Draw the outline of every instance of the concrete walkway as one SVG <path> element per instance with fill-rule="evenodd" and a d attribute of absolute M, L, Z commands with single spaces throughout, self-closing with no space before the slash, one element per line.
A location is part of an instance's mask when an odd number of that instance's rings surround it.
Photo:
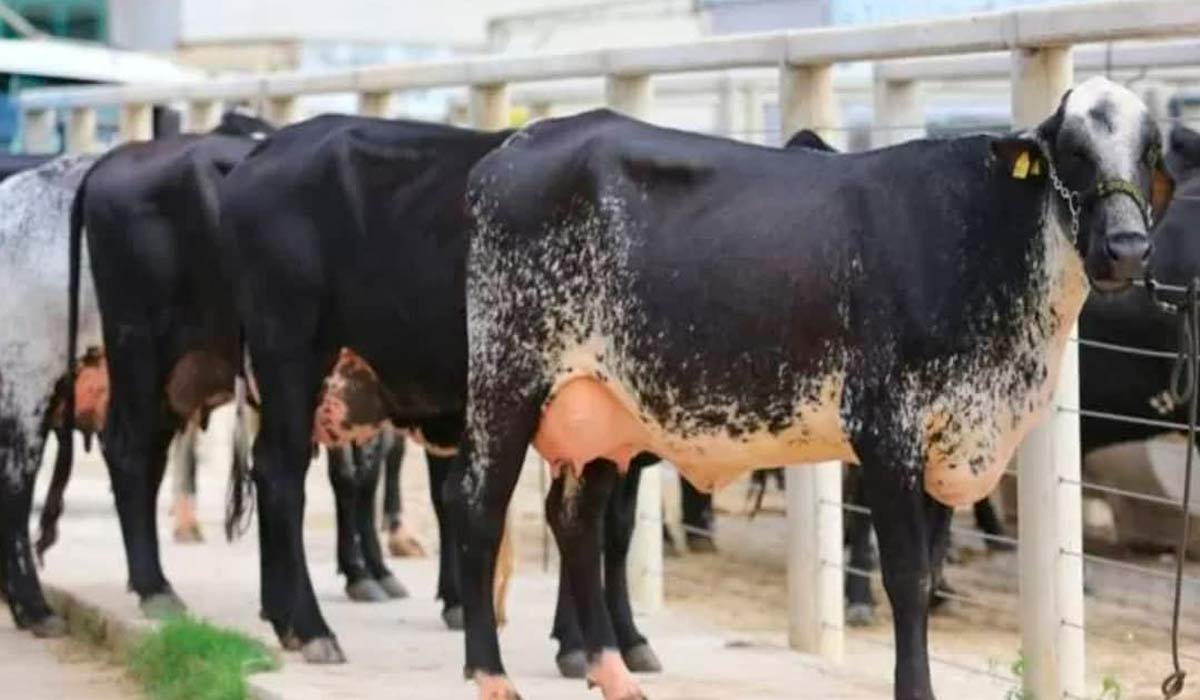
<path fill-rule="evenodd" d="M 323 467 L 313 467 L 309 478 L 305 544 L 318 598 L 350 661 L 335 667 L 311 667 L 289 654 L 281 671 L 252 677 L 256 697 L 292 700 L 342 698 L 466 699 L 474 697 L 473 687 L 462 680 L 463 642 L 460 634 L 445 630 L 435 600 L 436 559 L 392 560 L 394 571 L 413 593 L 409 599 L 381 604 L 348 603 L 335 573 L 332 501 Z M 640 620 L 668 672 L 643 678 L 644 690 L 654 700 L 681 700 L 815 697 L 831 699 L 890 698 L 891 649 L 880 649 L 838 666 L 788 650 L 780 638 L 755 639 L 725 631 L 669 609 Z M 177 545 L 170 540 L 165 494 L 160 508 L 164 563 L 169 579 L 194 613 L 219 624 L 236 627 L 279 648 L 268 626 L 258 619 L 258 540 L 253 532 L 232 545 L 224 542 L 219 529 L 226 472 L 216 465 L 201 470 L 201 515 L 208 541 L 198 545 Z M 93 455 L 78 466 L 68 492 L 68 507 L 59 544 L 49 553 L 43 580 L 127 623 L 140 620 L 135 598 L 125 592 L 125 563 L 106 473 Z M 582 682 L 559 679 L 553 660 L 556 645 L 548 638 L 557 578 L 543 571 L 529 543 L 538 541 L 538 484 L 535 476 L 523 478 L 515 521 L 519 542 L 526 542 L 510 592 L 510 621 L 500 637 L 507 667 L 525 698 L 567 700 L 600 697 Z M 427 534 L 430 524 L 423 458 L 417 450 L 409 450 L 404 475 L 406 515 Z M 991 688 L 977 677 L 959 676 L 936 669 L 944 697 L 1002 698 L 1001 686 Z M 426 542 L 436 547 L 436 539 L 426 535 Z"/>
<path fill-rule="evenodd" d="M 35 640 L 27 633 L 16 629 L 5 610 L 0 621 L 0 697 L 24 700 L 120 700 L 142 697 L 133 680 L 126 677 L 121 669 L 107 663 L 79 642 L 72 640 Z"/>

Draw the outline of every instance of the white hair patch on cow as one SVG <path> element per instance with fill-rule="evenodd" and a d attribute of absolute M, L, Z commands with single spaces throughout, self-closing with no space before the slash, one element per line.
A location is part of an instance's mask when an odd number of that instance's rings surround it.
<path fill-rule="evenodd" d="M 1138 162 L 1142 139 L 1142 130 L 1148 111 L 1143 102 L 1127 87 L 1097 75 L 1076 86 L 1067 97 L 1063 110 L 1064 128 L 1081 130 L 1088 135 L 1088 143 L 1101 170 L 1110 176 L 1132 180 L 1135 174 L 1133 170 Z M 1101 143 L 1105 145 L 1101 148 L 1096 145 Z"/>
<path fill-rule="evenodd" d="M 69 214 L 77 186 L 96 158 L 92 156 L 64 156 L 31 170 L 19 173 L 0 183 L 0 211 L 5 212 L 0 222 L 0 279 L 5 280 L 5 293 L 0 296 L 0 318 L 6 331 L 0 338 L 0 421 L 11 426 L 14 434 L 0 435 L 5 481 L 14 488 L 36 468 L 41 442 L 38 432 L 56 381 L 67 371 L 69 247 Z M 79 349 L 100 344 L 100 324 L 89 270 L 85 264 L 82 269 L 79 335 Z M 23 450 L 27 454 L 14 454 L 13 450 Z"/>

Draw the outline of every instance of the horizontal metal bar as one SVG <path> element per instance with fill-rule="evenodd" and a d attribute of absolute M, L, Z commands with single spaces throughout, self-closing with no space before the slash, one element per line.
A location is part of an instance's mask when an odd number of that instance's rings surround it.
<path fill-rule="evenodd" d="M 1056 410 L 1065 413 L 1072 413 L 1080 416 L 1155 427 L 1159 427 L 1170 430 L 1186 431 L 1189 427 L 1181 423 L 1129 416 L 1105 412 L 1059 406 L 1055 406 Z"/>
<path fill-rule="evenodd" d="M 1179 355 L 1174 351 L 1165 351 L 1148 349 L 1105 342 L 1072 337 L 1068 340 L 1077 344 L 1082 347 L 1090 347 L 1128 354 L 1174 360 Z"/>
<path fill-rule="evenodd" d="M 1174 572 L 1150 568 L 1142 565 L 1118 561 L 1107 557 L 1068 550 L 1059 550 L 1064 555 L 1082 558 L 1085 562 L 1107 566 L 1166 580 L 1174 581 L 1175 576 Z M 1184 574 L 1183 581 L 1190 585 L 1200 585 L 1200 578 Z"/>
<path fill-rule="evenodd" d="M 1181 507 L 1181 502 L 1161 496 L 1127 490 L 1116 487 L 1108 486 L 1091 482 L 1068 479 L 1060 479 L 1060 483 L 1080 487 L 1087 490 L 1100 492 L 1166 506 Z"/>
<path fill-rule="evenodd" d="M 1135 3 L 1113 0 L 1088 4 L 1016 9 L 923 21 L 868 26 L 842 26 L 720 37 L 666 45 L 544 54 L 488 56 L 454 60 L 364 67 L 313 74 L 301 72 L 277 73 L 222 80 L 202 80 L 173 85 L 34 89 L 22 92 L 19 99 L 23 110 L 140 102 L 159 103 L 182 99 L 234 99 L 336 92 L 383 91 L 550 80 L 564 78 L 657 74 L 735 68 L 830 63 L 1056 46 L 1090 42 L 1187 36 L 1200 33 L 1200 4 L 1183 0 L 1147 0 Z"/>
<path fill-rule="evenodd" d="M 975 537 L 984 540 L 1016 545 L 1020 543 L 1015 537 L 1000 535 L 994 535 L 971 528 L 964 528 L 951 525 L 950 529 L 951 533 L 959 535 L 965 535 L 971 537 Z M 849 503 L 843 501 L 839 504 L 843 510 L 862 515 L 870 516 L 872 511 L 868 508 L 860 505 Z M 823 505 L 838 505 L 837 503 L 823 499 L 819 502 Z"/>

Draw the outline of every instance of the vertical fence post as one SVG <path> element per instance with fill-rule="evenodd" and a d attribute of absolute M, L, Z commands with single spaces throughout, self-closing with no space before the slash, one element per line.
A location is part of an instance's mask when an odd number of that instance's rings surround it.
<path fill-rule="evenodd" d="M 1021 628 L 1024 663 L 1023 684 L 1027 695 L 1042 700 L 1058 699 L 1067 694 L 1084 697 L 1083 567 L 1081 558 L 1066 553 L 1079 553 L 1082 547 L 1082 513 L 1080 488 L 1063 482 L 1080 480 L 1079 416 L 1057 408 L 1079 408 L 1078 346 L 1070 341 L 1066 348 L 1051 408 L 1042 422 L 1031 431 L 1019 450 L 1018 500 Z M 1070 47 L 1034 49 L 1013 52 L 1013 121 L 1016 128 L 1033 126 L 1051 115 L 1074 80 Z"/>
<path fill-rule="evenodd" d="M 663 517 L 662 494 L 662 470 L 657 464 L 643 469 L 638 489 L 635 528 L 630 545 L 627 563 L 628 581 L 631 604 L 638 613 L 645 613 L 661 609 L 663 602 L 663 558 L 662 535 Z M 651 81 L 649 75 L 613 75 L 606 78 L 606 103 L 611 109 L 641 119 L 648 119 L 652 108 L 653 96 Z"/>
<path fill-rule="evenodd" d="M 53 109 L 34 109 L 26 112 L 24 117 L 23 132 L 23 147 L 25 152 L 31 154 L 42 154 L 55 153 L 58 149 L 56 129 L 57 125 L 57 112 Z"/>
<path fill-rule="evenodd" d="M 841 463 L 825 462 L 820 464 L 792 466 L 786 470 L 786 497 L 788 529 L 787 584 L 789 607 L 789 644 L 796 649 L 834 659 L 842 658 L 844 642 L 843 555 L 841 496 Z M 804 66 L 785 65 L 781 70 L 780 99 L 781 140 L 785 141 L 802 127 L 812 128 L 824 138 L 837 143 L 837 113 L 832 78 L 832 67 L 828 65 Z"/>
<path fill-rule="evenodd" d="M 360 116 L 382 118 L 386 118 L 389 114 L 392 98 L 392 93 L 387 91 L 380 91 L 378 92 L 367 92 L 359 93 L 357 112 Z"/>
<path fill-rule="evenodd" d="M 747 83 L 741 90 L 742 121 L 747 132 L 746 140 L 754 143 L 763 144 L 767 142 L 765 131 L 764 99 L 763 92 L 759 87 L 751 83 Z"/>
<path fill-rule="evenodd" d="M 471 125 L 477 129 L 492 130 L 500 130 L 508 127 L 510 120 L 510 95 L 507 83 L 498 84 L 471 85 L 468 104 L 468 117 Z"/>
<path fill-rule="evenodd" d="M 874 120 L 876 129 L 872 137 L 872 147 L 883 147 L 922 137 L 926 134 L 923 108 L 919 84 L 912 80 L 894 80 L 876 79 L 874 86 Z"/>
<path fill-rule="evenodd" d="M 299 116 L 297 98 L 293 95 L 268 96 L 264 101 L 263 114 L 267 121 L 278 127 L 282 127 L 297 121 Z"/>
<path fill-rule="evenodd" d="M 121 105 L 119 125 L 119 138 L 121 142 L 149 140 L 153 138 L 153 105 L 146 103 L 131 103 Z"/>
<path fill-rule="evenodd" d="M 209 131 L 219 125 L 223 106 L 222 102 L 215 100 L 205 99 L 188 102 L 185 127 L 185 132 L 201 133 Z"/>
<path fill-rule="evenodd" d="M 70 153 L 83 154 L 94 152 L 96 148 L 96 140 L 97 120 L 95 108 L 89 107 L 76 107 L 71 109 L 66 137 L 66 151 Z"/>

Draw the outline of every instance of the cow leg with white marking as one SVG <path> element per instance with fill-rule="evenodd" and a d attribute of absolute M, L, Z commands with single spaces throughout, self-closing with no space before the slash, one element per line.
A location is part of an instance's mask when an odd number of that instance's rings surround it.
<path fill-rule="evenodd" d="M 46 432 L 37 428 L 40 414 L 45 412 L 45 406 L 18 407 L 10 391 L 0 399 L 0 462 L 0 523 L 0 596 L 7 601 L 17 627 L 30 630 L 38 637 L 60 636 L 66 633 L 66 624 L 49 608 L 38 579 L 28 528 L 34 485 Z"/>

